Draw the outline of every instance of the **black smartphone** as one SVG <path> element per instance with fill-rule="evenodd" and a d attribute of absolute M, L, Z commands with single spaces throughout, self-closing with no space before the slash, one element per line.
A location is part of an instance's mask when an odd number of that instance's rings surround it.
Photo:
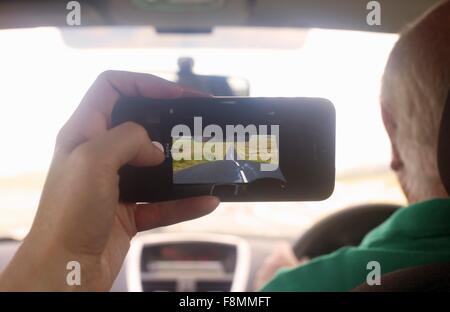
<path fill-rule="evenodd" d="M 163 99 L 153 99 L 138 97 L 121 97 L 112 112 L 112 127 L 130 121 L 143 125 L 153 142 L 157 141 L 164 147 L 165 159 L 162 164 L 154 167 L 135 167 L 128 165 L 120 169 L 120 197 L 123 202 L 154 202 L 203 195 L 215 195 L 222 201 L 301 201 L 324 200 L 333 193 L 335 178 L 335 111 L 331 101 L 319 98 L 272 98 L 226 97 Z"/>

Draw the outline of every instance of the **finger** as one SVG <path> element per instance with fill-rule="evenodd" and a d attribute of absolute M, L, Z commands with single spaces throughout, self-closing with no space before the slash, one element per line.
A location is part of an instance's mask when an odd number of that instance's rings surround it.
<path fill-rule="evenodd" d="M 129 163 L 136 166 L 154 166 L 159 164 L 164 161 L 164 154 L 158 146 L 152 143 L 145 129 L 141 126 L 135 123 L 130 122 L 126 122 L 79 146 L 73 153 L 77 155 L 80 154 L 79 157 L 89 160 L 95 165 L 110 168 L 112 174 L 116 174 L 118 169 L 124 165 Z"/>
<path fill-rule="evenodd" d="M 114 104 L 121 95 L 132 97 L 139 96 L 153 98 L 175 98 L 183 95 L 184 89 L 175 83 L 166 80 L 149 74 L 120 71 L 114 71 L 110 70 L 102 73 L 93 84 L 80 104 L 80 108 L 86 107 L 90 109 L 93 107 L 110 115 Z M 102 100 L 101 96 L 106 96 L 107 101 Z"/>
<path fill-rule="evenodd" d="M 220 203 L 218 198 L 211 196 L 203 196 L 199 197 L 195 197 L 179 200 L 166 202 L 147 204 L 142 204 L 138 205 L 135 214 L 136 227 L 138 231 L 142 231 L 158 227 L 165 226 L 193 219 L 206 215 L 212 212 L 218 205 Z"/>
<path fill-rule="evenodd" d="M 114 106 L 121 95 L 130 96 L 140 96 L 154 98 L 175 98 L 183 96 L 184 89 L 176 84 L 155 76 L 147 74 L 118 71 L 106 71 L 99 75 L 82 100 L 79 106 L 68 121 L 64 126 L 58 135 L 57 142 L 57 148 L 70 151 L 78 145 L 95 136 L 106 131 L 110 125 L 110 117 Z"/>

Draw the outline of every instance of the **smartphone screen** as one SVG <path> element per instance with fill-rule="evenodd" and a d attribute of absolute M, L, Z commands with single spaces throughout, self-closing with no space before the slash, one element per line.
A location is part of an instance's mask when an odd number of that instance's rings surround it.
<path fill-rule="evenodd" d="M 160 142 L 165 149 L 165 162 L 159 166 L 141 168 L 126 166 L 120 170 L 120 180 L 121 198 L 128 201 L 151 201 L 168 200 L 201 195 L 216 195 L 223 201 L 272 201 L 317 200 L 325 199 L 332 193 L 334 186 L 335 162 L 335 113 L 332 104 L 325 99 L 311 98 L 254 98 L 217 97 L 213 98 L 186 98 L 161 100 L 141 98 L 121 98 L 115 107 L 112 116 L 113 126 L 128 121 L 139 123 L 146 129 L 151 139 Z"/>
<path fill-rule="evenodd" d="M 241 133 L 239 126 L 234 134 L 238 133 L 238 135 L 222 135 L 215 133 L 204 134 L 200 137 L 195 137 L 191 135 L 178 135 L 173 138 L 171 150 L 173 171 L 173 184 L 210 184 L 214 183 L 225 184 L 242 184 L 251 183 L 259 179 L 270 177 L 285 181 L 284 177 L 279 167 L 279 160 L 278 135 L 274 135 L 252 133 L 253 127 L 248 128 Z M 272 125 L 278 127 L 280 125 Z"/>

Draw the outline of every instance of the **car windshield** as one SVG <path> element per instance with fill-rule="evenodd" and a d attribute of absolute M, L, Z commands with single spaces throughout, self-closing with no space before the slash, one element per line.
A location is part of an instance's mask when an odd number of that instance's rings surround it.
<path fill-rule="evenodd" d="M 76 107 L 89 86 L 101 71 L 112 69 L 150 73 L 171 79 L 177 71 L 177 60 L 185 56 L 194 59 L 194 73 L 206 75 L 223 75 L 237 78 L 248 83 L 250 96 L 275 97 L 311 96 L 328 98 L 334 103 L 337 115 L 336 152 L 336 164 L 337 174 L 334 194 L 327 200 L 318 202 L 260 203 L 222 203 L 214 213 L 203 218 L 161 229 L 157 231 L 201 231 L 277 237 L 295 237 L 321 218 L 335 211 L 352 205 L 375 202 L 396 203 L 402 204 L 405 200 L 394 176 L 389 169 L 390 145 L 381 120 L 378 101 L 381 77 L 389 52 L 398 36 L 391 34 L 317 29 L 217 27 L 212 34 L 160 34 L 147 27 L 87 27 L 69 31 L 56 28 L 32 28 L 1 30 L 0 82 L 2 86 L 0 113 L 0 139 L 2 143 L 0 158 L 0 236 L 22 237 L 31 226 L 50 161 L 57 132 Z"/>

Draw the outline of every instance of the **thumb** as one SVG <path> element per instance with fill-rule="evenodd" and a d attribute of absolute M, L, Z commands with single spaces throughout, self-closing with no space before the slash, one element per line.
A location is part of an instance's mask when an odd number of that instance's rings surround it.
<path fill-rule="evenodd" d="M 88 151 L 88 154 L 97 160 L 112 166 L 115 171 L 127 163 L 135 166 L 155 166 L 161 164 L 164 160 L 164 155 L 162 145 L 157 142 L 152 142 L 146 130 L 141 126 L 132 122 L 126 122 L 118 126 L 87 142 L 79 147 Z"/>

